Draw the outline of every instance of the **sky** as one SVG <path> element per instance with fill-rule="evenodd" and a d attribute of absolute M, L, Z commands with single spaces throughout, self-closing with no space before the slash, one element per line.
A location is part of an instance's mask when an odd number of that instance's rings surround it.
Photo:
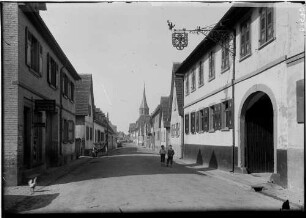
<path fill-rule="evenodd" d="M 150 115 L 160 102 L 161 96 L 170 96 L 172 66 L 174 62 L 183 62 L 193 50 L 203 39 L 205 35 L 189 34 L 188 47 L 183 50 L 178 50 L 172 46 L 171 32 L 168 27 L 167 20 L 171 21 L 177 29 L 194 29 L 198 26 L 204 27 L 209 26 L 218 22 L 231 5 L 230 3 L 211 3 L 177 2 L 133 2 L 129 3 L 121 2 L 108 3 L 104 2 L 82 3 L 46 3 L 47 10 L 39 12 L 42 18 L 73 66 L 79 74 L 93 74 L 93 88 L 95 105 L 105 113 L 108 113 L 112 124 L 117 126 L 117 130 L 128 133 L 129 124 L 136 122 L 139 116 L 139 108 L 142 100 L 143 92 L 145 86 L 146 97 Z"/>

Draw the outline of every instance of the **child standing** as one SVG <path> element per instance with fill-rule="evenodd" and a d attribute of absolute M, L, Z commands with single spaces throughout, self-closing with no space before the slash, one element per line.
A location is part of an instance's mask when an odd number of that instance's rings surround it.
<path fill-rule="evenodd" d="M 172 145 L 169 145 L 169 148 L 167 154 L 168 158 L 167 159 L 167 168 L 169 164 L 170 161 L 170 167 L 172 167 L 173 161 L 173 157 L 175 152 L 174 151 L 172 148 Z"/>
<path fill-rule="evenodd" d="M 161 166 L 164 165 L 165 165 L 165 159 L 166 151 L 163 145 L 162 145 L 160 150 L 159 153 L 161 157 Z"/>

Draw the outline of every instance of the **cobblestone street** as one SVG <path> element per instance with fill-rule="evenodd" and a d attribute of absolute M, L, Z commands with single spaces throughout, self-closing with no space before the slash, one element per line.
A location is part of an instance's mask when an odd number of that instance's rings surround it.
<path fill-rule="evenodd" d="M 37 213 L 94 212 L 98 213 L 111 212 L 149 212 L 172 211 L 200 211 L 245 210 L 280 210 L 282 201 L 263 195 L 252 190 L 247 190 L 228 182 L 205 174 L 205 171 L 201 173 L 194 169 L 182 164 L 174 163 L 173 168 L 161 166 L 158 155 L 144 148 L 131 146 L 114 150 L 109 156 L 83 159 L 79 167 L 72 169 L 63 176 L 58 178 L 50 184 L 45 186 L 38 185 L 35 193 L 31 195 L 27 186 L 19 187 L 18 191 L 13 188 L 7 189 L 4 198 L 4 208 L 10 212 L 25 213 Z"/>

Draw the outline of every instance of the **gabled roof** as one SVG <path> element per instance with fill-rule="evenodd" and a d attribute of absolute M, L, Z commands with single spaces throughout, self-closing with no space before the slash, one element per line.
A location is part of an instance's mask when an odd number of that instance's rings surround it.
<path fill-rule="evenodd" d="M 181 63 L 175 62 L 173 63 L 172 72 L 171 88 L 170 92 L 169 109 L 169 119 L 171 120 L 172 105 L 173 99 L 173 95 L 174 89 L 176 92 L 176 99 L 178 108 L 178 112 L 180 116 L 183 116 L 184 113 L 183 108 L 184 103 L 183 88 L 183 78 L 181 77 L 177 77 L 175 74 L 176 70 L 179 68 L 180 64 Z"/>
<path fill-rule="evenodd" d="M 76 110 L 76 115 L 82 115 L 86 116 L 90 113 L 88 111 L 89 97 L 91 93 L 92 98 L 92 102 L 93 111 L 95 111 L 94 108 L 94 103 L 93 88 L 92 75 L 90 74 L 80 74 L 81 80 L 77 81 L 76 84 L 75 90 Z"/>
<path fill-rule="evenodd" d="M 170 127 L 169 110 L 169 100 L 170 100 L 169 96 L 165 97 L 161 97 L 161 101 L 160 106 L 161 104 L 161 110 L 163 121 L 164 127 Z"/>

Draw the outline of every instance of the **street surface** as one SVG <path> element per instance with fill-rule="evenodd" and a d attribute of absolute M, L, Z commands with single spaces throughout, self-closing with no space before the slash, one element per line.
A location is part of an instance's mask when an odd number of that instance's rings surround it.
<path fill-rule="evenodd" d="M 250 190 L 245 190 L 240 187 L 222 180 L 200 173 L 195 170 L 174 162 L 173 168 L 160 166 L 160 159 L 158 155 L 144 148 L 136 147 L 132 144 L 125 144 L 124 147 L 113 151 L 110 155 L 96 158 L 92 158 L 74 170 L 60 178 L 50 185 L 38 190 L 33 194 L 28 196 L 20 203 L 11 208 L 10 211 L 21 213 L 47 213 L 51 212 L 62 213 L 71 212 L 75 213 L 84 212 L 106 213 L 113 212 L 132 212 L 197 211 L 244 210 L 274 210 L 279 211 L 283 202 Z"/>

